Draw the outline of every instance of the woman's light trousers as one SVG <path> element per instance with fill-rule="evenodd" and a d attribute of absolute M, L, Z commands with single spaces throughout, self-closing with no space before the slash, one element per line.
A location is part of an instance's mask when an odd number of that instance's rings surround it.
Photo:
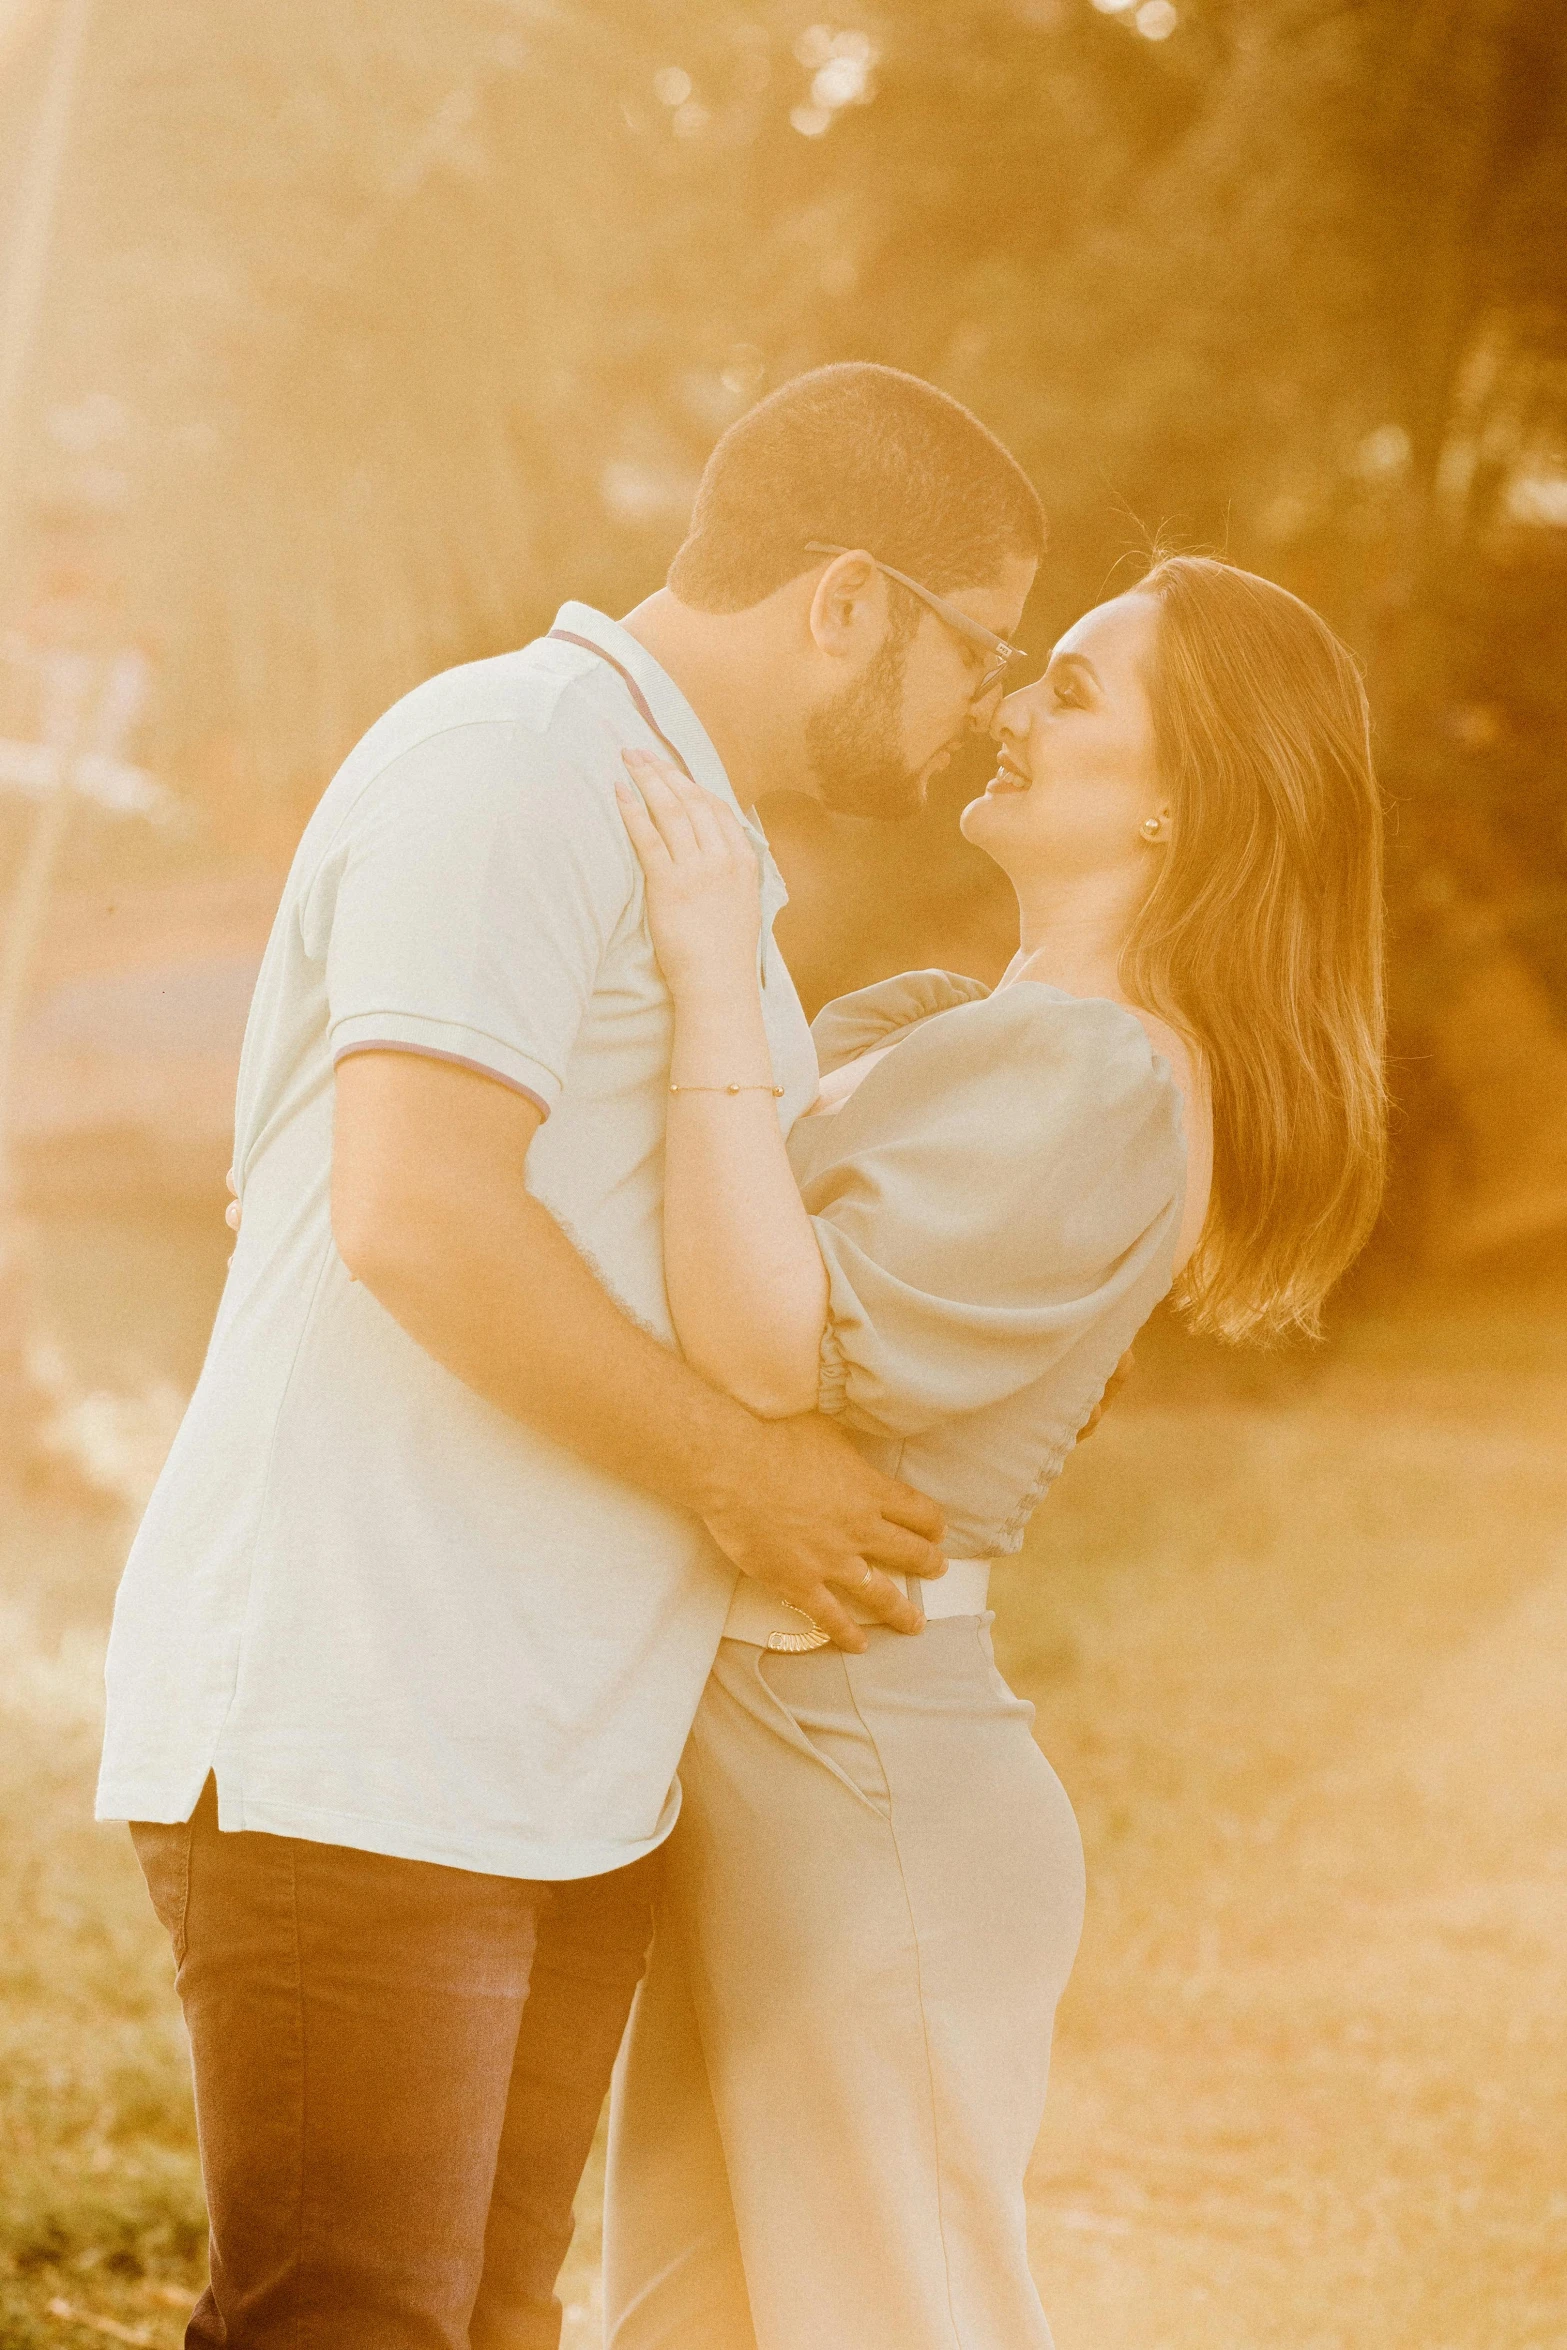
<path fill-rule="evenodd" d="M 867 1653 L 778 1654 L 736 1639 L 724 1641 L 681 1767 L 685 1808 L 669 1847 L 654 1952 L 615 2079 L 606 2221 L 606 2340 L 611 2350 L 1049 2350 L 1050 2334 L 1027 2257 L 1024 2179 L 1043 2112 L 1054 2011 L 1078 1945 L 1085 1890 L 1079 1833 L 1064 1790 L 1030 1736 L 1033 1709 L 1008 1690 L 993 1662 L 987 1616 L 938 1620 L 912 1639 L 876 1628 Z"/>

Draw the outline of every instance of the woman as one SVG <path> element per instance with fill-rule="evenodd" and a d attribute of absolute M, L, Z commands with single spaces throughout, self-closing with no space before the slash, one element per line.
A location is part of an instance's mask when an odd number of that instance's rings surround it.
<path fill-rule="evenodd" d="M 781 1137 L 758 1007 L 756 870 L 734 818 L 670 767 L 637 755 L 621 807 L 646 875 L 649 922 L 677 1010 L 667 1145 L 666 1268 L 673 1317 L 691 1360 L 761 1413 L 834 1412 L 872 1455 L 944 1504 L 953 1565 L 923 1592 L 927 1629 L 911 1639 L 875 1626 L 849 1654 L 753 1584 L 741 1587 L 686 1755 L 656 1945 L 617 2081 L 607 2213 L 607 2341 L 625 2350 L 1044 2350 L 1051 2338 L 1027 2262 L 1023 2177 L 1041 2119 L 1052 2021 L 1082 1922 L 1082 1852 L 1068 1802 L 991 1658 L 983 1561 L 1012 1550 L 1137 1328 L 1170 1286 L 1190 1326 L 1234 1339 L 1316 1329 L 1322 1299 L 1370 1230 L 1383 1182 L 1380 822 L 1359 673 L 1321 620 L 1281 589 L 1227 565 L 1180 557 L 1075 625 L 1040 680 L 1000 707 L 998 772 L 962 824 L 1015 885 L 1020 949 L 995 992 L 940 972 L 910 973 L 828 1006 L 815 1026 L 824 1074 L 817 1108 Z"/>

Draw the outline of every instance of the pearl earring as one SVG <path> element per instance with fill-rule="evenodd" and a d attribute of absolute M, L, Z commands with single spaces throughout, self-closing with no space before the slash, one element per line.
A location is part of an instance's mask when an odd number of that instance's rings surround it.
<path fill-rule="evenodd" d="M 1145 838 L 1152 840 L 1158 836 L 1161 829 L 1161 820 L 1155 816 L 1151 816 L 1143 821 L 1140 829 Z"/>

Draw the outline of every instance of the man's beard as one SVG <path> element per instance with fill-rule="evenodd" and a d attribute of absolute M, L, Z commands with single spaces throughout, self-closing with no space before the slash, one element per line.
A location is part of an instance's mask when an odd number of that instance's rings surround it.
<path fill-rule="evenodd" d="M 848 815 L 886 820 L 912 817 L 923 806 L 925 794 L 919 775 L 910 773 L 896 751 L 902 732 L 903 688 L 909 641 L 889 636 L 857 681 L 806 719 L 806 750 L 826 808 Z"/>

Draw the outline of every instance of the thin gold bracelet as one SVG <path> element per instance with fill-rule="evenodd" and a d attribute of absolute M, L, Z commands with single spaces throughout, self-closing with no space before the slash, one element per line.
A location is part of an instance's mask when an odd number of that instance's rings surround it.
<path fill-rule="evenodd" d="M 667 1089 L 671 1095 L 690 1092 L 719 1093 L 733 1095 L 752 1090 L 767 1092 L 775 1098 L 782 1098 L 786 1090 L 783 1086 L 759 1083 L 744 1085 L 733 1083 L 725 1085 L 696 1085 L 671 1083 Z"/>

